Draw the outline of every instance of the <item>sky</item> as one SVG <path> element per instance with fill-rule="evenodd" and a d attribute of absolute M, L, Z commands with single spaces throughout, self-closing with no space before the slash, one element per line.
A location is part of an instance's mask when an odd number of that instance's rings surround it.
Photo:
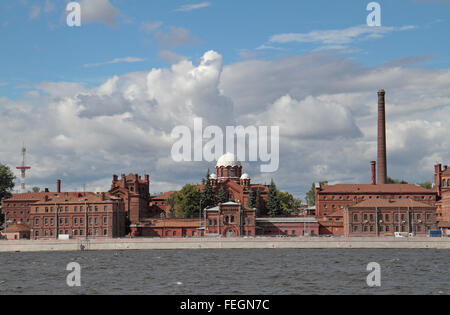
<path fill-rule="evenodd" d="M 368 1 L 305 1 L 291 0 L 275 1 L 237 0 L 201 1 L 81 0 L 81 27 L 67 26 L 66 0 L 19 0 L 0 2 L 0 162 L 14 168 L 22 162 L 20 152 L 23 142 L 27 148 L 27 163 L 32 167 L 27 176 L 27 187 L 54 188 L 57 179 L 62 179 L 64 190 L 82 190 L 105 191 L 109 189 L 113 174 L 150 173 L 152 193 L 178 189 L 187 183 L 199 183 L 208 168 L 214 169 L 216 164 L 208 162 L 175 162 L 171 157 L 173 127 L 181 125 L 191 126 L 194 118 L 201 117 L 205 125 L 230 126 L 280 126 L 280 166 L 275 173 L 261 173 L 258 163 L 244 162 L 244 167 L 254 183 L 269 183 L 272 177 L 280 188 L 302 198 L 313 182 L 327 180 L 331 183 L 370 183 L 370 161 L 376 160 L 376 131 L 377 91 L 383 87 L 387 93 L 388 176 L 415 183 L 433 180 L 434 163 L 450 164 L 450 19 L 450 0 L 402 0 L 378 1 L 381 7 L 381 26 L 369 27 L 366 22 Z"/>

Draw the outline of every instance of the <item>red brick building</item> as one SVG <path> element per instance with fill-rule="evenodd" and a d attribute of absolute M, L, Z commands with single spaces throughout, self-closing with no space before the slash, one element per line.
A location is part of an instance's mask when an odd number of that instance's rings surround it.
<path fill-rule="evenodd" d="M 364 201 L 381 199 L 390 200 L 394 200 L 409 199 L 426 204 L 435 208 L 436 198 L 436 192 L 413 184 L 383 184 L 379 185 L 363 184 L 345 184 L 329 185 L 325 184 L 315 188 L 316 208 L 316 217 L 320 224 L 320 234 L 329 234 L 344 235 L 344 211 L 350 207 L 358 204 Z"/>
<path fill-rule="evenodd" d="M 237 237 L 244 236 L 255 236 L 256 232 L 255 228 L 256 226 L 256 213 L 255 209 L 249 209 L 245 207 L 240 203 L 232 202 L 227 202 L 205 210 L 204 214 L 205 220 L 205 224 L 206 230 L 204 235 L 208 236 Z"/>
<path fill-rule="evenodd" d="M 446 164 L 443 168 L 441 164 L 435 165 L 435 187 L 437 194 L 438 198 L 437 207 L 437 223 L 439 228 L 443 230 L 444 233 L 450 236 L 450 168 Z"/>
<path fill-rule="evenodd" d="M 436 207 L 426 203 L 417 201 L 410 199 L 402 198 L 400 199 L 373 199 L 365 200 L 344 210 L 344 226 L 345 236 L 375 236 L 392 235 L 396 232 L 406 233 L 416 235 L 426 236 L 430 230 L 436 229 Z"/>
<path fill-rule="evenodd" d="M 30 224 L 30 218 L 29 220 L 31 206 L 30 205 L 45 198 L 45 196 L 51 193 L 21 193 L 19 194 L 14 194 L 8 199 L 2 200 L 2 211 L 5 216 L 5 222 L 8 224 Z"/>
<path fill-rule="evenodd" d="M 388 184 L 387 165 L 385 104 L 385 90 L 378 90 L 378 123 L 377 156 L 379 168 L 376 170 L 376 162 L 371 162 L 371 184 L 345 184 L 329 185 L 326 183 L 322 185 L 317 184 L 315 188 L 316 212 L 316 216 L 320 225 L 320 234 L 331 234 L 344 235 L 344 211 L 356 205 L 366 201 L 377 200 L 412 200 L 432 207 L 436 207 L 437 197 L 436 190 L 426 189 L 417 185 L 407 184 Z M 385 201 L 379 201 L 380 204 L 385 204 Z"/>
<path fill-rule="evenodd" d="M 260 184 L 252 184 L 250 176 L 243 172 L 241 163 L 236 156 L 230 153 L 227 153 L 220 158 L 216 165 L 216 173 L 210 175 L 210 183 L 218 197 L 219 190 L 223 189 L 228 200 L 240 203 L 245 206 L 247 203 L 249 194 L 252 190 L 256 193 L 259 189 L 260 200 L 256 202 L 259 203 L 259 209 L 257 209 L 260 215 L 265 214 L 265 202 L 268 196 L 268 186 Z M 163 211 L 167 218 L 169 214 L 169 206 L 166 201 L 175 191 L 171 191 L 158 196 L 152 197 L 150 204 L 152 216 L 159 217 Z M 197 186 L 199 190 L 203 191 L 205 183 L 205 179 L 202 179 L 202 183 Z"/>
<path fill-rule="evenodd" d="M 283 218 L 256 218 L 256 235 L 273 236 L 289 236 L 293 237 L 302 236 L 319 236 L 319 225 L 316 219 L 312 217 L 285 217 Z"/>
<path fill-rule="evenodd" d="M 131 237 L 162 237 L 166 238 L 189 237 L 200 237 L 204 236 L 204 219 L 146 219 L 139 223 L 135 224 L 131 224 Z"/>
<path fill-rule="evenodd" d="M 46 195 L 43 200 L 36 202 L 31 205 L 30 218 L 31 226 L 31 239 L 58 239 L 60 235 L 66 235 L 72 238 L 101 237 L 109 238 L 116 237 L 123 237 L 125 233 L 125 214 L 124 204 L 122 199 L 106 193 L 60 193 L 58 194 Z"/>
<path fill-rule="evenodd" d="M 132 223 L 137 223 L 144 219 L 150 217 L 149 207 L 150 199 L 150 176 L 146 173 L 144 180 L 137 174 L 130 174 L 127 176 L 122 173 L 120 180 L 117 175 L 113 175 L 113 181 L 109 193 L 122 199 L 124 203 L 124 208 L 127 214 L 127 219 Z"/>
<path fill-rule="evenodd" d="M 3 237 L 8 240 L 13 240 L 30 239 L 30 228 L 28 225 L 22 224 L 11 224 L 3 231 L 2 236 Z"/>

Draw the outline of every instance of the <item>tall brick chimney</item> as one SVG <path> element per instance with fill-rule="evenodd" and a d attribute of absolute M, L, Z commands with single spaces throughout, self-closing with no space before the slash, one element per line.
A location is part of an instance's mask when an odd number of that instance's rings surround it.
<path fill-rule="evenodd" d="M 371 183 L 372 185 L 376 185 L 376 161 L 372 161 L 371 164 Z"/>
<path fill-rule="evenodd" d="M 59 178 L 57 181 L 57 193 L 61 193 L 61 181 Z"/>
<path fill-rule="evenodd" d="M 379 184 L 387 184 L 387 169 L 386 146 L 386 132 L 385 109 L 385 90 L 379 90 L 378 93 L 378 153 L 377 157 L 378 161 L 378 169 L 377 176 Z"/>

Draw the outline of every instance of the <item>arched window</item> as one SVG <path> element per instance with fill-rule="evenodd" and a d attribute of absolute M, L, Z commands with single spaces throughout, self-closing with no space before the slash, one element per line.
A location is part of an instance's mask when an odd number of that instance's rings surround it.
<path fill-rule="evenodd" d="M 447 184 L 448 187 L 450 187 L 450 179 L 448 179 Z"/>

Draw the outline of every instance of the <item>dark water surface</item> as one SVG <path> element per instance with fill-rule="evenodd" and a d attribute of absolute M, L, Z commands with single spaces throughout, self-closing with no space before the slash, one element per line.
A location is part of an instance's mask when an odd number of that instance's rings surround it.
<path fill-rule="evenodd" d="M 180 294 L 223 295 L 248 294 L 254 295 L 267 294 L 414 294 L 450 294 L 449 271 L 450 251 L 426 250 L 273 250 L 192 250 L 176 251 L 66 252 L 40 253 L 0 253 L 0 294 Z M 366 269 L 369 262 L 378 262 L 381 266 L 381 288 L 369 288 L 366 283 L 366 278 L 369 273 Z M 81 266 L 81 287 L 71 288 L 66 285 L 66 278 L 69 273 L 65 267 L 71 262 L 78 262 Z"/>

